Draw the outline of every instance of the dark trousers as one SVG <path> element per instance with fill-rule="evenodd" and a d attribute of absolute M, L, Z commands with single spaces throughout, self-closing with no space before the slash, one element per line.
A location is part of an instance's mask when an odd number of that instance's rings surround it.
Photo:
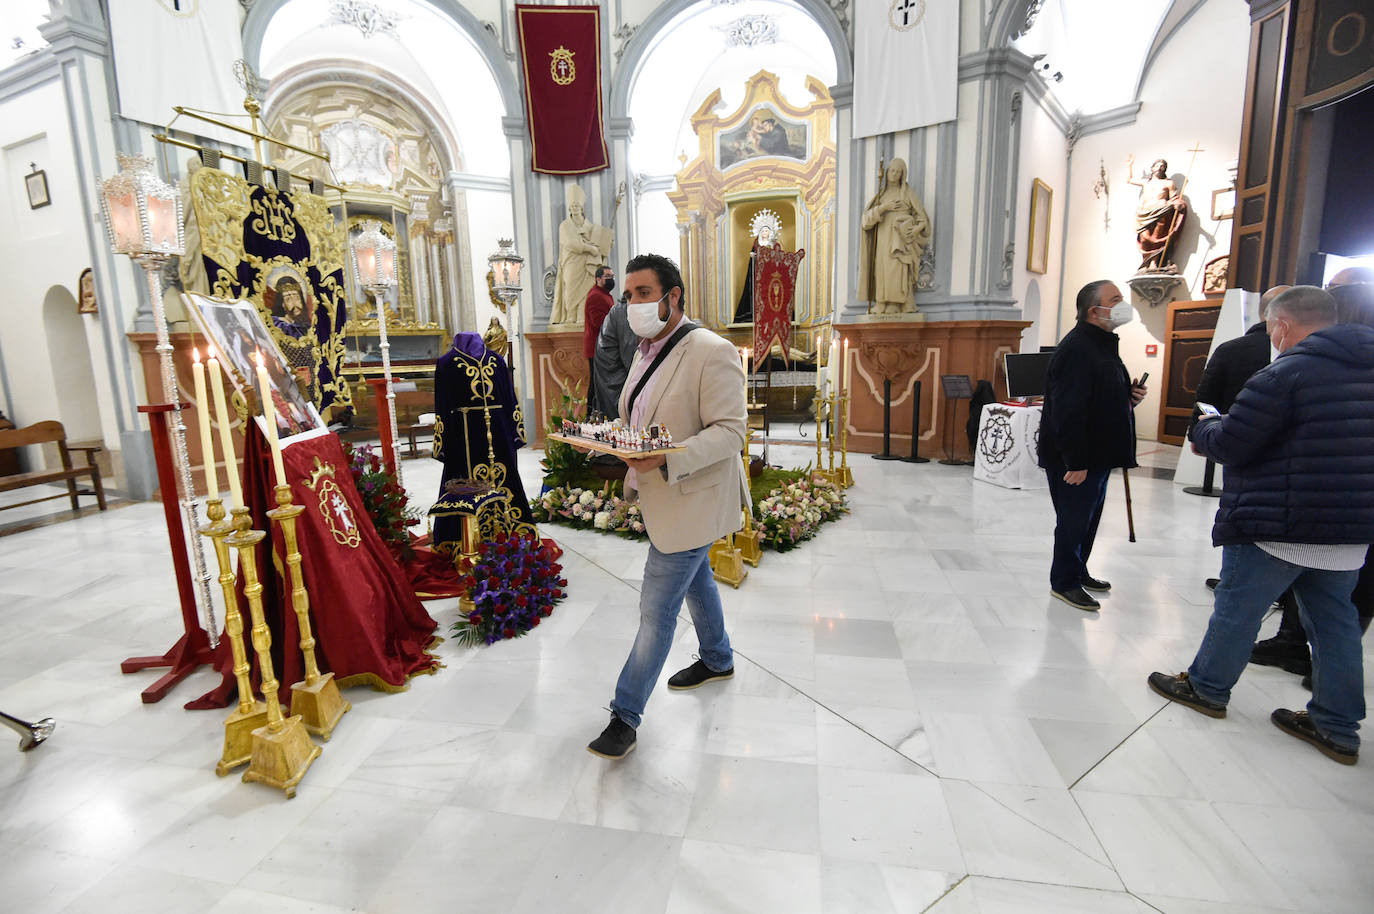
<path fill-rule="evenodd" d="M 1053 556 L 1050 577 L 1052 591 L 1065 592 L 1080 587 L 1087 572 L 1087 562 L 1092 550 L 1105 499 L 1110 469 L 1089 470 L 1083 483 L 1071 486 L 1062 480 L 1067 468 L 1055 460 L 1053 465 L 1045 468 L 1056 517 Z"/>

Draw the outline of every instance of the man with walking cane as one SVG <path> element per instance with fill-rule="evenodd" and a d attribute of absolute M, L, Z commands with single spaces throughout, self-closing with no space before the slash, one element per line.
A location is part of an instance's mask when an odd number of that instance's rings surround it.
<path fill-rule="evenodd" d="M 1101 280 L 1086 284 L 1077 295 L 1077 323 L 1056 348 L 1048 366 L 1039 444 L 1039 465 L 1045 469 L 1056 516 L 1053 559 L 1050 573 L 1051 595 L 1077 609 L 1096 612 L 1101 605 L 1088 591 L 1109 592 L 1110 583 L 1090 576 L 1087 567 L 1105 499 L 1107 482 L 1113 467 L 1135 468 L 1136 437 L 1133 410 L 1146 396 L 1145 378 L 1132 382 L 1118 353 L 1117 328 L 1133 320 L 1134 310 L 1113 282 Z"/>

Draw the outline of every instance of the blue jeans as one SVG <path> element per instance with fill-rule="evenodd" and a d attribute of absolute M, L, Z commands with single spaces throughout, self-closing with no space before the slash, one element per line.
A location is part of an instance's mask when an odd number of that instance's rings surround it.
<path fill-rule="evenodd" d="M 733 668 L 733 654 L 725 628 L 721 601 L 709 563 L 710 544 L 696 549 L 673 553 L 662 553 L 651 544 L 646 562 L 640 602 L 640 623 L 634 645 L 619 677 L 610 710 L 625 723 L 637 728 L 648 700 L 667 659 L 681 605 L 686 600 L 699 643 L 699 657 L 709 669 L 722 672 Z"/>
<path fill-rule="evenodd" d="M 1313 695 L 1306 708 L 1317 728 L 1339 746 L 1357 749 L 1359 722 L 1365 715 L 1361 636 L 1362 632 L 1351 596 L 1359 571 L 1323 571 L 1290 564 L 1251 544 L 1224 545 L 1220 581 L 1215 592 L 1214 609 L 1204 639 L 1187 673 L 1197 695 L 1225 704 L 1248 661 L 1264 615 L 1274 600 L 1291 586 L 1297 599 L 1301 620 L 1311 643 L 1313 671 Z"/>
<path fill-rule="evenodd" d="M 1050 574 L 1051 590 L 1063 593 L 1079 588 L 1087 573 L 1086 564 L 1092 550 L 1105 499 L 1110 469 L 1089 470 L 1085 481 L 1076 485 L 1065 483 L 1063 479 L 1066 469 L 1061 462 L 1055 460 L 1045 468 L 1052 502 L 1056 515 L 1053 556 Z"/>

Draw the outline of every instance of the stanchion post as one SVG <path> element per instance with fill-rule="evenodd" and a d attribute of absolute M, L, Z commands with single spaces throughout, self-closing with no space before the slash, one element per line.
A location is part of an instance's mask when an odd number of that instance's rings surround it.
<path fill-rule="evenodd" d="M 906 462 L 915 463 L 924 463 L 929 462 L 930 458 L 919 456 L 918 452 L 920 433 L 921 399 L 922 387 L 920 380 L 914 380 L 912 392 L 913 403 L 912 410 L 911 441 L 910 456 L 901 459 Z"/>

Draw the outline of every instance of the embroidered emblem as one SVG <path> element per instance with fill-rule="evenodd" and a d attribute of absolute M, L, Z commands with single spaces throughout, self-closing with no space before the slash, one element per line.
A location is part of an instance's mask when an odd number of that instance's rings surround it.
<path fill-rule="evenodd" d="M 550 67 L 552 80 L 558 85 L 563 86 L 572 84 L 576 78 L 576 72 L 574 62 L 574 52 L 561 46 L 554 51 L 550 53 L 551 60 Z"/>
<path fill-rule="evenodd" d="M 318 496 L 318 508 L 336 542 L 349 548 L 356 548 L 360 542 L 361 536 L 356 519 L 340 488 L 334 480 L 335 470 L 333 466 L 325 464 L 316 456 L 314 470 L 309 481 L 309 486 Z"/>
<path fill-rule="evenodd" d="M 892 0 L 890 7 L 889 16 L 890 26 L 899 31 L 907 31 L 918 25 L 922 20 L 926 11 L 926 0 Z"/>

